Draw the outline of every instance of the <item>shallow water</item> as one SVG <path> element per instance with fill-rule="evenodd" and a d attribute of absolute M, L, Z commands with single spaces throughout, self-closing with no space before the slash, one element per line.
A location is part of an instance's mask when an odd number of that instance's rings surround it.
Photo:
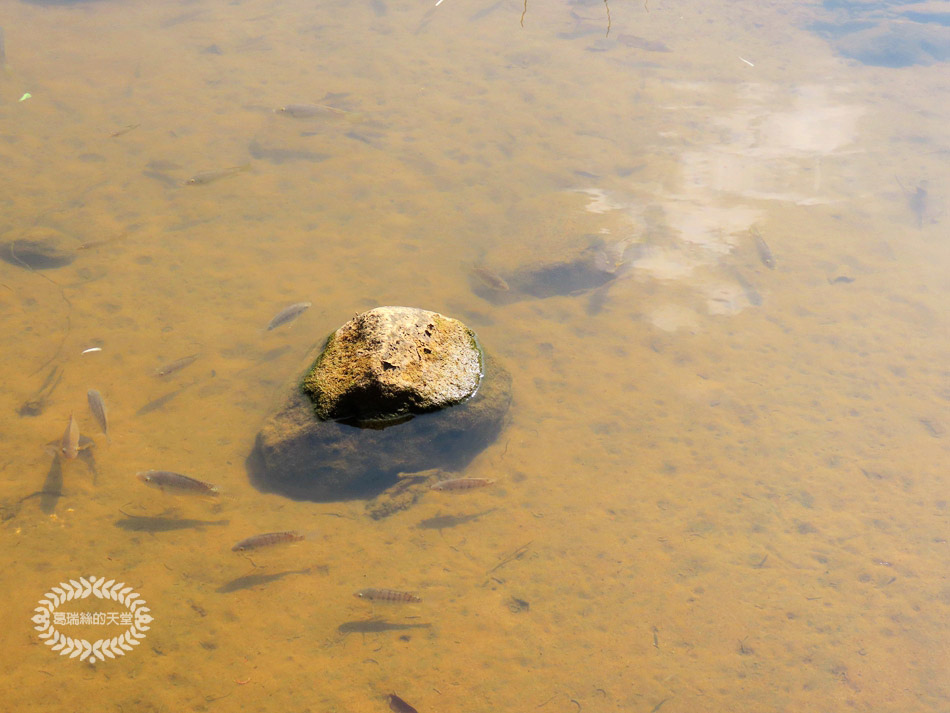
<path fill-rule="evenodd" d="M 875 67 L 847 59 L 811 27 L 836 17 L 815 3 L 610 4 L 561 2 L 210 2 L 7 4 L 3 21 L 7 65 L 0 79 L 0 241 L 37 227 L 58 231 L 65 246 L 91 244 L 66 268 L 36 272 L 0 262 L 5 378 L 0 386 L 0 535 L 7 558 L 0 579 L 5 708 L 18 711 L 129 710 L 384 711 L 392 691 L 420 710 L 659 711 L 944 711 L 950 708 L 947 457 L 950 347 L 946 64 Z M 423 307 L 465 320 L 513 375 L 514 400 L 506 430 L 461 475 L 496 479 L 495 487 L 454 494 L 427 493 L 410 509 L 374 521 L 363 502 L 300 503 L 253 490 L 243 467 L 255 435 L 321 340 L 355 313 L 386 303 Z M 56 584 L 92 575 L 125 582 L 147 602 L 154 620 L 136 650 L 93 666 L 48 650 L 29 621 L 38 602 Z M 636 247 L 607 289 L 498 303 L 472 292 L 473 266 L 504 272 L 575 258 L 592 246 L 630 238 Z M 180 499 L 142 486 L 136 471 L 175 470 L 221 486 L 219 500 Z M 72 412 L 96 445 L 88 457 L 59 463 L 44 448 L 61 437 Z M 229 549 L 250 534 L 305 530 L 308 540 L 246 557 Z M 366 586 L 413 591 L 419 604 L 365 603 L 352 595 Z M 64 373 L 36 417 L 17 414 L 58 364 Z M 110 411 L 110 445 L 86 407 L 87 389 L 99 389 Z M 273 111 L 292 104 L 329 104 L 347 114 L 298 119 Z M 264 331 L 281 308 L 306 300 L 314 305 L 289 326 Z M 121 626 L 63 626 L 72 637 L 118 636 Z M 425 527 L 431 517 L 479 515 L 452 528 Z M 750 228 L 770 246 L 776 269 L 762 265 Z M 195 362 L 161 379 L 154 371 L 192 353 Z M 207 184 L 186 185 L 195 174 L 240 168 Z"/>

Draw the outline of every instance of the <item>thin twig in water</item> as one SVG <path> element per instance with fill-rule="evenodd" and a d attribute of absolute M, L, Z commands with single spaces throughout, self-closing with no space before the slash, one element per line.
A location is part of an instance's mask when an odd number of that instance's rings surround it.
<path fill-rule="evenodd" d="M 523 12 L 520 19 L 520 24 L 523 29 L 524 27 L 524 20 L 527 10 L 527 0 L 524 0 L 524 3 Z"/>
<path fill-rule="evenodd" d="M 519 547 L 492 568 L 487 574 L 491 574 L 503 566 L 516 559 L 521 558 L 533 541 L 529 541 L 529 542 Z"/>
<path fill-rule="evenodd" d="M 605 38 L 609 36 L 609 34 L 611 27 L 611 22 L 608 0 L 604 0 L 607 15 L 608 23 L 607 30 L 605 34 Z"/>

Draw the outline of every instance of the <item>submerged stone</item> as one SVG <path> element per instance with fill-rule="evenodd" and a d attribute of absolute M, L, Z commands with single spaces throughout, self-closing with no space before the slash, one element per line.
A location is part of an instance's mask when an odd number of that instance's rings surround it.
<path fill-rule="evenodd" d="M 481 355 L 473 332 L 459 321 L 431 311 L 402 307 L 380 307 L 358 315 L 338 329 L 328 340 L 323 352 L 302 385 L 313 401 L 315 413 L 321 420 L 337 420 L 360 425 L 386 424 L 458 404 L 475 393 L 481 378 Z"/>
<path fill-rule="evenodd" d="M 458 470 L 499 435 L 510 403 L 511 375 L 494 359 L 480 350 L 473 332 L 460 322 L 440 314 L 411 308 L 379 308 L 360 315 L 333 333 L 302 382 L 291 387 L 279 409 L 263 425 L 247 463 L 252 482 L 261 490 L 312 500 L 331 500 L 375 496 L 397 481 L 397 473 L 411 473 L 432 468 Z"/>
<path fill-rule="evenodd" d="M 627 270 L 631 262 L 639 256 L 642 246 L 625 239 L 608 245 L 597 237 L 591 245 L 578 253 L 559 260 L 545 260 L 522 265 L 510 270 L 490 270 L 480 266 L 470 273 L 470 286 L 474 294 L 496 305 L 508 304 L 528 299 L 582 294 L 609 285 Z M 492 277 L 486 280 L 486 273 Z"/>

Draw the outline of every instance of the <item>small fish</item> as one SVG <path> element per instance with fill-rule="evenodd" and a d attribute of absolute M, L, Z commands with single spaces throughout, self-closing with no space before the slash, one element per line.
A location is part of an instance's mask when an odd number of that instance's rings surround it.
<path fill-rule="evenodd" d="M 86 349 L 81 352 L 81 355 L 86 355 L 86 354 L 102 352 L 102 348 L 100 347 L 91 347 Z"/>
<path fill-rule="evenodd" d="M 439 491 L 448 491 L 465 490 L 492 485 L 495 481 L 491 479 L 483 478 L 458 478 L 440 481 L 432 485 L 429 489 Z"/>
<path fill-rule="evenodd" d="M 133 125 L 128 125 L 110 134 L 110 138 L 116 138 L 122 136 L 127 133 L 141 126 L 141 124 L 131 124 Z"/>
<path fill-rule="evenodd" d="M 129 236 L 126 234 L 121 235 L 109 238 L 85 242 L 76 247 L 77 251 L 82 250 L 95 249 L 116 242 L 126 239 Z"/>
<path fill-rule="evenodd" d="M 922 186 L 917 186 L 917 188 L 907 201 L 908 205 L 917 217 L 917 226 L 918 230 L 924 226 L 924 215 L 927 211 L 927 189 Z"/>
<path fill-rule="evenodd" d="M 750 233 L 754 239 L 761 262 L 769 269 L 775 269 L 775 262 L 771 251 L 768 245 L 762 237 L 758 230 L 754 226 L 750 228 Z"/>
<path fill-rule="evenodd" d="M 927 205 L 928 193 L 925 187 L 926 182 L 922 182 L 916 188 L 913 193 L 907 197 L 909 207 L 916 216 L 918 229 L 921 229 L 927 212 Z"/>
<path fill-rule="evenodd" d="M 660 41 L 652 40 L 633 35 L 624 34 L 617 38 L 618 42 L 628 47 L 655 52 L 671 52 L 670 48 Z"/>
<path fill-rule="evenodd" d="M 389 696 L 389 708 L 396 713 L 418 713 L 417 709 L 416 709 L 404 700 L 394 693 L 390 693 Z"/>
<path fill-rule="evenodd" d="M 351 112 L 325 105 L 303 104 L 290 104 L 277 109 L 276 112 L 294 118 L 317 118 L 324 117 L 331 118 L 352 116 Z"/>
<path fill-rule="evenodd" d="M 592 266 L 595 271 L 609 275 L 617 275 L 619 268 L 625 264 L 624 254 L 627 248 L 633 241 L 625 239 L 606 246 L 602 248 L 594 250 L 592 257 Z"/>
<path fill-rule="evenodd" d="M 603 248 L 603 252 L 608 261 L 608 265 L 605 271 L 611 274 L 615 274 L 625 261 L 625 254 L 628 247 L 632 244 L 633 240 L 628 238 L 609 244 Z"/>
<path fill-rule="evenodd" d="M 75 459 L 79 453 L 79 444 L 80 434 L 78 425 L 71 412 L 69 421 L 61 441 L 60 452 L 66 459 Z"/>
<path fill-rule="evenodd" d="M 503 291 L 510 291 L 509 285 L 504 279 L 491 269 L 483 266 L 476 266 L 472 268 L 472 273 L 486 286 L 494 290 Z"/>
<path fill-rule="evenodd" d="M 301 302 L 288 306 L 275 315 L 266 328 L 267 332 L 278 327 L 291 322 L 310 307 L 313 304 L 310 302 Z"/>
<path fill-rule="evenodd" d="M 136 477 L 142 482 L 149 486 L 154 487 L 165 492 L 176 494 L 191 494 L 213 496 L 218 496 L 220 492 L 217 486 L 212 484 L 201 481 L 182 474 L 166 471 L 149 470 L 137 473 Z"/>
<path fill-rule="evenodd" d="M 108 441 L 111 442 L 111 438 L 108 431 L 108 419 L 106 407 L 100 393 L 94 389 L 90 389 L 87 393 L 87 398 L 90 409 L 102 431 L 106 436 Z"/>
<path fill-rule="evenodd" d="M 250 164 L 242 164 L 244 165 L 221 169 L 206 171 L 197 173 L 186 181 L 186 185 L 206 185 L 223 178 L 232 176 L 246 170 L 250 169 Z"/>
<path fill-rule="evenodd" d="M 946 429 L 941 422 L 935 419 L 927 418 L 918 418 L 918 421 L 924 426 L 931 436 L 938 438 L 942 438 L 946 433 Z"/>
<path fill-rule="evenodd" d="M 507 601 L 509 610 L 515 613 L 530 611 L 530 604 L 528 601 L 512 596 Z"/>
<path fill-rule="evenodd" d="M 305 536 L 295 531 L 284 531 L 282 532 L 277 532 L 261 534 L 249 537 L 240 541 L 232 547 L 232 551 L 246 551 L 283 543 L 297 542 L 305 539 Z"/>
<path fill-rule="evenodd" d="M 192 355 L 181 358 L 161 367 L 154 372 L 154 375 L 158 377 L 164 377 L 180 370 L 191 364 L 201 355 L 197 353 Z"/>
<path fill-rule="evenodd" d="M 402 591 L 380 588 L 364 588 L 354 594 L 357 598 L 370 601 L 409 602 L 422 602 L 421 598 L 411 593 Z"/>
<path fill-rule="evenodd" d="M 907 190 L 904 185 L 896 175 L 895 177 L 905 197 L 908 206 L 915 215 L 918 229 L 921 229 L 928 210 L 928 200 L 927 181 L 921 181 L 912 192 Z"/>

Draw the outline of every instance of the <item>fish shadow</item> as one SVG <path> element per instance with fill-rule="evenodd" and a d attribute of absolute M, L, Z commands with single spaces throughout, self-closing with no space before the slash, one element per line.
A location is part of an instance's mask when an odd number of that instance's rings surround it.
<path fill-rule="evenodd" d="M 230 593 L 265 585 L 295 574 L 309 574 L 312 568 L 308 568 L 297 570 L 290 570 L 269 574 L 255 574 L 243 576 L 231 580 L 215 590 L 218 593 Z"/>
<path fill-rule="evenodd" d="M 40 509 L 45 514 L 52 514 L 55 510 L 59 500 L 62 495 L 63 477 L 61 462 L 57 456 L 52 462 L 41 489 Z"/>
<path fill-rule="evenodd" d="M 499 508 L 491 508 L 482 512 L 465 515 L 441 515 L 425 519 L 419 522 L 416 526 L 419 529 L 433 529 L 440 530 L 456 527 L 462 524 L 474 521 L 498 509 Z"/>
<path fill-rule="evenodd" d="M 37 493 L 40 497 L 40 509 L 45 515 L 54 513 L 60 498 L 62 497 L 63 479 L 63 469 L 62 460 L 57 454 L 52 461 L 41 488 Z M 93 484 L 96 484 L 98 473 L 91 448 L 79 452 L 77 459 L 83 461 L 93 478 Z"/>
<path fill-rule="evenodd" d="M 410 624 L 393 622 L 382 619 L 375 618 L 370 620 L 352 621 L 343 623 L 336 629 L 339 633 L 344 635 L 354 633 L 366 634 L 375 633 L 383 633 L 391 631 L 401 631 L 415 629 L 432 628 L 432 623 L 414 623 Z"/>

